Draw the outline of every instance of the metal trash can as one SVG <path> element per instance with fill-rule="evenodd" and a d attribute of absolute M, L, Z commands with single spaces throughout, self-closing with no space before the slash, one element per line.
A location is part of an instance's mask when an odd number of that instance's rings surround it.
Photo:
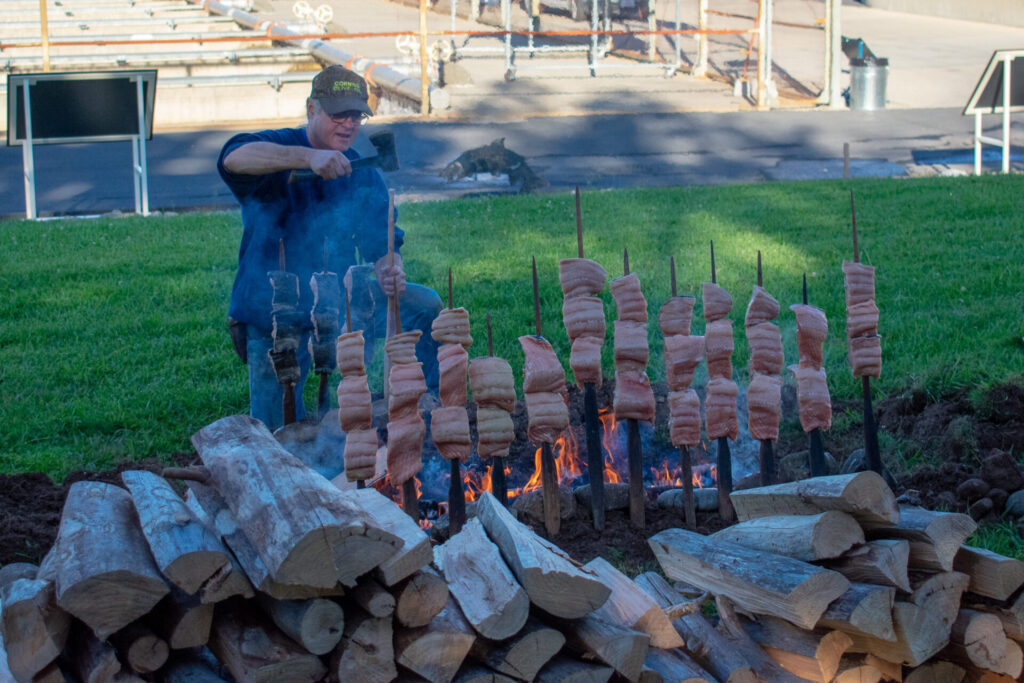
<path fill-rule="evenodd" d="M 885 108 L 888 67 L 888 60 L 884 58 L 851 58 L 850 63 L 851 78 L 849 94 L 849 105 L 851 110 L 876 110 Z"/>

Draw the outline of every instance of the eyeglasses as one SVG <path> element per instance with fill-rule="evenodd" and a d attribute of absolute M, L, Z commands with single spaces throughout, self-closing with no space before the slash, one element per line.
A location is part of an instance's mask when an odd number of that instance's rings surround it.
<path fill-rule="evenodd" d="M 365 122 L 369 117 L 369 115 L 358 110 L 350 110 L 332 114 L 326 114 L 334 123 L 341 123 L 349 121 L 358 123 Z"/>

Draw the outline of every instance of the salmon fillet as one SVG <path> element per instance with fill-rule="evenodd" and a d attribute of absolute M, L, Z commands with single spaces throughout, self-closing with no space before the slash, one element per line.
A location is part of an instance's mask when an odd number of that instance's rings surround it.
<path fill-rule="evenodd" d="M 439 384 L 439 398 L 443 406 L 464 406 L 467 401 L 467 389 L 468 353 L 460 343 L 447 343 L 440 346 L 438 350 Z"/>
<path fill-rule="evenodd" d="M 559 265 L 559 278 L 564 297 L 594 296 L 603 291 L 606 280 L 606 272 L 602 266 L 592 259 L 574 258 L 560 260 Z"/>
<path fill-rule="evenodd" d="M 658 319 L 658 324 L 663 336 L 680 335 L 690 335 L 691 325 L 693 310 L 697 299 L 692 296 L 674 296 L 665 301 L 659 310 Z"/>

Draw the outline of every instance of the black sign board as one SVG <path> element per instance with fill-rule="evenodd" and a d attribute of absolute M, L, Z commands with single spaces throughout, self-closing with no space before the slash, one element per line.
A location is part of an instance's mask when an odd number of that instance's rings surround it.
<path fill-rule="evenodd" d="M 963 112 L 964 115 L 977 114 L 994 114 L 1003 112 L 1005 80 L 1005 61 L 1010 60 L 1010 112 L 1024 111 L 1024 50 L 997 50 L 993 54 L 973 92 Z"/>
<path fill-rule="evenodd" d="M 153 70 L 140 71 L 121 71 L 13 74 L 8 75 L 8 146 L 21 145 L 28 135 L 26 127 L 25 84 L 29 87 L 29 108 L 31 112 L 31 144 L 44 144 L 110 140 L 127 140 L 139 135 L 138 80 L 142 82 L 142 98 L 145 130 L 140 133 L 147 139 L 152 139 L 153 107 L 157 72 Z"/>

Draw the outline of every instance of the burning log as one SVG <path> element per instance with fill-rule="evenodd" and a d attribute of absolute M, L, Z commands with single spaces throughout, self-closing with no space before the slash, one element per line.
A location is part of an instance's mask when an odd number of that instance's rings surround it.
<path fill-rule="evenodd" d="M 18 578 L 4 586 L 0 594 L 2 598 L 2 634 L 6 649 L 6 666 L 15 680 L 22 681 L 30 680 L 54 661 L 65 647 L 71 622 L 70 616 L 56 605 L 54 585 L 52 581 L 29 578 Z"/>
<path fill-rule="evenodd" d="M 504 559 L 534 605 L 555 616 L 567 619 L 578 619 L 592 612 L 608 599 L 611 589 L 589 572 L 582 571 L 567 557 L 550 544 L 543 541 L 517 520 L 488 493 L 484 491 L 477 503 L 477 515 L 491 540 L 498 546 Z"/>
<path fill-rule="evenodd" d="M 821 565 L 839 572 L 852 581 L 879 584 L 893 587 L 906 592 L 911 591 L 907 570 L 910 550 L 909 541 L 894 539 L 881 539 L 870 541 L 849 551 L 841 557 L 823 561 Z"/>
<path fill-rule="evenodd" d="M 831 602 L 848 590 L 850 583 L 840 574 L 782 556 L 755 550 L 724 541 L 714 541 L 695 533 L 679 529 L 668 529 L 649 538 L 649 543 L 662 568 L 669 577 L 728 598 L 752 613 L 778 616 L 807 629 L 813 628 Z"/>
<path fill-rule="evenodd" d="M 838 557 L 855 545 L 865 542 L 863 530 L 851 516 L 842 512 L 832 510 L 812 515 L 778 515 L 748 520 L 716 532 L 711 538 L 733 542 L 751 548 L 786 556 L 807 562 Z"/>
<path fill-rule="evenodd" d="M 535 680 L 539 672 L 561 649 L 566 640 L 561 632 L 547 626 L 535 619 L 528 619 L 524 627 L 514 636 L 499 642 L 478 638 L 474 643 L 470 651 L 470 657 L 480 662 L 495 672 L 509 676 L 517 680 L 528 681 Z"/>
<path fill-rule="evenodd" d="M 1024 563 L 1017 559 L 1004 557 L 987 549 L 962 546 L 954 558 L 954 569 L 970 576 L 970 583 L 968 589 L 973 593 L 997 600 L 1006 600 L 1024 584 Z"/>
<path fill-rule="evenodd" d="M 163 666 L 168 659 L 169 651 L 168 643 L 157 635 L 147 626 L 139 622 L 134 622 L 111 636 L 109 641 L 121 654 L 121 659 L 134 671 L 143 674 L 155 672 Z"/>
<path fill-rule="evenodd" d="M 909 597 L 909 601 L 928 610 L 946 626 L 951 626 L 960 611 L 961 599 L 969 583 L 969 577 L 959 572 L 945 572 L 931 573 L 915 572 L 911 575 L 912 591 Z"/>
<path fill-rule="evenodd" d="M 122 473 L 121 478 L 131 495 L 145 539 L 161 573 L 185 593 L 194 594 L 212 577 L 229 563 L 226 550 L 221 542 L 193 516 L 181 498 L 164 478 L 148 471 L 130 470 Z"/>
<path fill-rule="evenodd" d="M 393 644 L 393 628 L 391 618 L 377 618 L 363 614 L 350 616 L 347 620 L 342 640 L 331 656 L 329 673 L 337 681 L 360 681 L 360 683 L 388 683 L 397 677 Z"/>
<path fill-rule="evenodd" d="M 326 668 L 318 657 L 305 651 L 282 633 L 265 617 L 256 610 L 242 605 L 226 603 L 216 614 L 211 632 L 209 648 L 237 681 L 278 681 L 287 680 L 297 683 L 318 681 L 326 672 Z"/>
<path fill-rule="evenodd" d="M 872 472 L 860 472 L 847 475 L 837 475 L 786 483 L 734 492 L 731 497 L 740 521 L 777 514 L 814 514 L 828 510 L 838 510 L 850 514 L 865 528 L 888 527 L 900 522 L 900 509 L 896 504 L 894 495 L 881 476 Z"/>
<path fill-rule="evenodd" d="M 332 600 L 321 598 L 316 598 L 301 600 L 278 600 L 265 596 L 260 596 L 259 603 L 261 607 L 279 629 L 311 654 L 322 655 L 332 651 L 341 638 L 344 627 L 344 614 L 340 606 Z"/>
<path fill-rule="evenodd" d="M 102 640 L 150 611 L 170 591 L 154 562 L 136 519 L 130 495 L 123 488 L 100 482 L 81 481 L 71 485 L 64 507 L 56 541 L 56 604 L 89 626 Z"/>
<path fill-rule="evenodd" d="M 275 582 L 331 589 L 339 583 L 354 585 L 356 578 L 370 570 L 395 553 L 398 541 L 396 536 L 368 523 L 369 519 L 350 495 L 340 491 L 281 447 L 262 423 L 245 416 L 234 416 L 217 421 L 193 435 L 192 442 L 211 474 L 211 480 L 228 504 L 242 533 L 249 538 L 262 538 L 263 544 L 257 552 Z"/>
<path fill-rule="evenodd" d="M 807 631 L 796 627 L 784 620 L 761 615 L 757 620 L 745 620 L 744 625 L 752 637 L 773 660 L 788 671 L 806 680 L 830 683 L 838 671 L 842 656 L 853 642 L 849 636 L 839 631 Z"/>
<path fill-rule="evenodd" d="M 425 566 L 400 585 L 393 587 L 395 598 L 395 618 L 398 624 L 410 628 L 415 628 L 427 625 L 438 615 L 448 602 L 450 589 L 443 577 L 432 566 Z"/>
<path fill-rule="evenodd" d="M 648 594 L 602 558 L 598 557 L 584 565 L 584 569 L 593 572 L 600 580 L 611 588 L 611 593 L 607 601 L 594 612 L 595 616 L 622 627 L 644 633 L 650 636 L 651 647 L 665 649 L 685 647 L 685 643 L 673 627 L 669 618 Z"/>
<path fill-rule="evenodd" d="M 461 608 L 464 616 L 480 635 L 491 640 L 502 640 L 516 634 L 526 622 L 529 608 L 529 599 L 503 560 L 497 546 L 489 540 L 479 520 L 474 518 L 458 533 L 453 535 L 442 545 L 435 549 L 435 564 L 443 574 L 451 592 Z"/>
<path fill-rule="evenodd" d="M 394 636 L 396 662 L 433 683 L 446 683 L 453 679 L 476 639 L 473 629 L 463 615 L 454 598 L 450 595 L 444 609 L 425 626 L 412 629 L 398 629 Z"/>
<path fill-rule="evenodd" d="M 977 524 L 967 515 L 959 513 L 938 512 L 911 506 L 900 506 L 898 522 L 893 526 L 883 526 L 861 519 L 869 538 L 896 538 L 908 540 L 910 544 L 909 567 L 934 571 L 951 571 L 954 567 L 954 559 L 964 541 L 977 529 Z"/>

